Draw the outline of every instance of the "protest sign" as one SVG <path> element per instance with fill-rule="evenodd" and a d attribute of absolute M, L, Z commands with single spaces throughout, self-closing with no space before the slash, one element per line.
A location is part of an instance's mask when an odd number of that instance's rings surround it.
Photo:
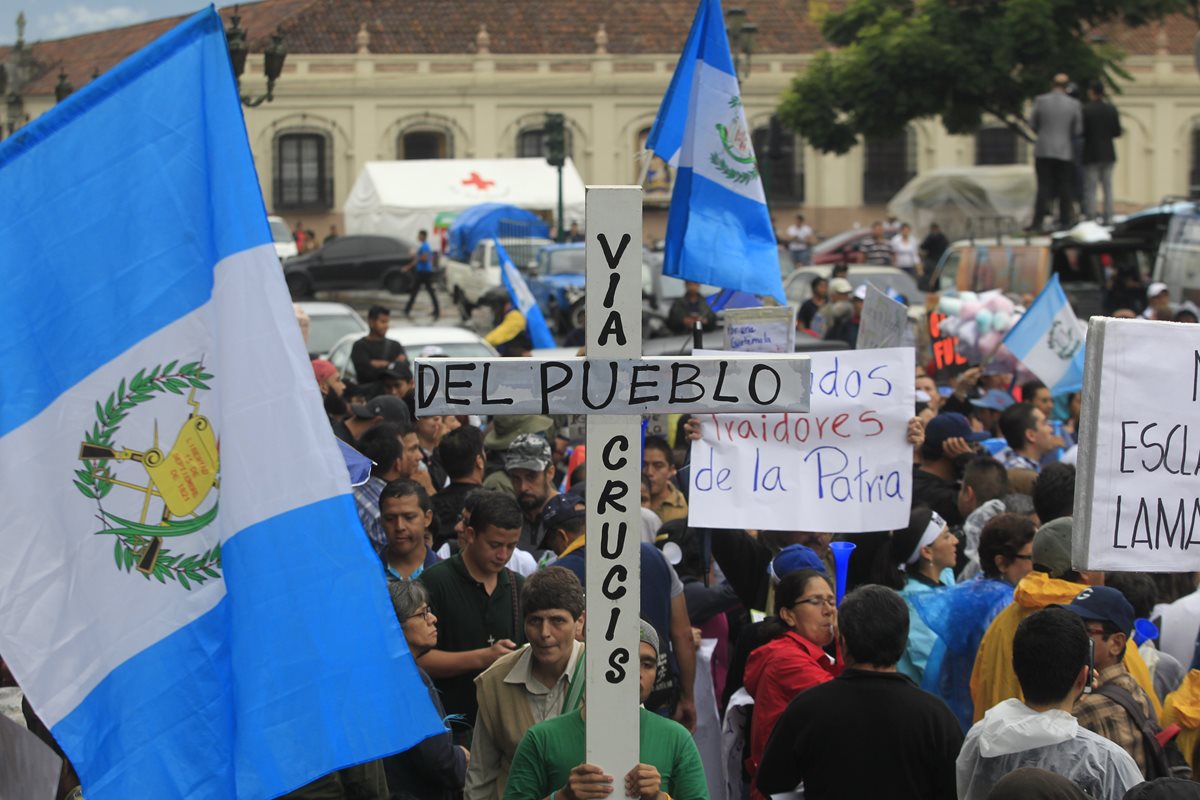
<path fill-rule="evenodd" d="M 941 374 L 945 369 L 964 366 L 969 362 L 959 350 L 959 337 L 950 335 L 942 329 L 942 323 L 947 319 L 947 315 L 935 311 L 928 314 L 929 333 L 933 358 L 933 368 L 935 374 Z"/>
<path fill-rule="evenodd" d="M 858 350 L 897 347 L 912 343 L 904 340 L 908 327 L 907 309 L 905 305 L 889 297 L 868 283 L 856 346 Z"/>
<path fill-rule="evenodd" d="M 812 352 L 811 404 L 809 413 L 701 414 L 702 440 L 692 443 L 689 517 L 711 527 L 807 530 L 847 533 L 898 528 L 907 524 L 911 501 L 912 451 L 905 432 L 914 407 L 914 351 L 910 347 L 859 351 Z"/>
<path fill-rule="evenodd" d="M 725 349 L 730 351 L 749 350 L 772 353 L 793 353 L 795 348 L 795 308 L 790 306 L 769 306 L 755 308 L 729 309 L 725 310 Z"/>
<path fill-rule="evenodd" d="M 1175 323 L 1093 317 L 1089 326 L 1082 401 L 1074 514 L 1073 562 L 1078 569 L 1132 571 L 1200 571 L 1200 494 L 1195 477 L 1200 473 L 1200 430 L 1191 432 L 1200 404 L 1200 327 Z"/>

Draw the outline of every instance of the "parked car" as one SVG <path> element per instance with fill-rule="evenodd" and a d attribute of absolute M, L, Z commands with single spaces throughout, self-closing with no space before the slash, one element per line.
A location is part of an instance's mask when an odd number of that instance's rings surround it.
<path fill-rule="evenodd" d="M 330 351 L 342 338 L 353 335 L 355 339 L 365 335 L 370 329 L 359 313 L 349 306 L 341 303 L 308 301 L 296 303 L 308 316 L 310 320 L 308 340 L 308 350 L 311 357 L 327 358 Z"/>
<path fill-rule="evenodd" d="M 479 242 L 471 254 L 469 263 L 447 258 L 442 259 L 446 286 L 464 321 L 470 319 L 471 314 L 485 292 L 502 284 L 499 258 L 494 239 L 489 238 Z M 538 251 L 545 246 L 553 243 L 550 239 L 539 237 L 501 238 L 500 242 L 517 267 L 526 270 L 531 269 Z"/>
<path fill-rule="evenodd" d="M 539 250 L 526 280 L 531 292 L 538 303 L 547 322 L 560 334 L 582 326 L 584 317 L 585 247 L 583 243 L 547 245 Z"/>
<path fill-rule="evenodd" d="M 892 291 L 905 297 L 911 305 L 919 305 L 924 301 L 925 293 L 919 290 L 913 277 L 906 272 L 895 267 L 859 265 L 851 268 L 846 275 L 853 286 L 869 283 L 881 291 Z M 829 280 L 832 272 L 832 265 L 813 266 L 797 268 L 784 282 L 784 291 L 789 303 L 799 306 L 811 297 L 811 283 L 814 278 L 819 277 Z"/>
<path fill-rule="evenodd" d="M 342 289 L 372 289 L 381 287 L 397 294 L 409 291 L 414 279 L 410 267 L 415 263 L 415 247 L 410 243 L 389 236 L 361 234 L 341 236 L 317 250 L 289 259 L 284 265 L 284 275 L 293 298 L 309 297 L 314 291 Z"/>
<path fill-rule="evenodd" d="M 863 240 L 870 235 L 870 228 L 854 228 L 827 238 L 813 246 L 811 265 L 838 264 L 842 263 L 853 264 L 863 263 L 864 257 L 859 248 Z"/>
<path fill-rule="evenodd" d="M 408 323 L 394 323 L 388 328 L 387 337 L 403 345 L 410 359 L 418 357 L 427 349 L 438 348 L 437 354 L 452 358 L 488 358 L 499 357 L 496 349 L 475 332 L 457 326 L 415 326 Z M 342 338 L 331 349 L 328 358 L 339 371 L 343 378 L 356 381 L 356 372 L 350 358 L 351 348 L 361 335 L 350 335 Z"/>
<path fill-rule="evenodd" d="M 277 216 L 268 216 L 268 222 L 276 253 L 281 262 L 298 254 L 298 249 L 294 238 L 285 220 Z"/>

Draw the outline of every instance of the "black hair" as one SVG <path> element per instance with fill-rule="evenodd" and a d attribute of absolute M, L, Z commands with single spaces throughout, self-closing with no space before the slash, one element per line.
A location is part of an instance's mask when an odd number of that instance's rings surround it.
<path fill-rule="evenodd" d="M 1032 379 L 1020 385 L 1022 399 L 1026 402 L 1032 402 L 1032 398 L 1039 390 L 1048 388 L 1045 383 L 1037 379 Z"/>
<path fill-rule="evenodd" d="M 963 474 L 963 485 L 971 487 L 979 505 L 994 499 L 999 499 L 1008 493 L 1008 477 L 1006 468 L 997 460 L 988 456 L 980 456 L 968 462 Z"/>
<path fill-rule="evenodd" d="M 368 320 L 374 320 L 381 316 L 391 316 L 391 312 L 389 308 L 381 305 L 372 305 L 368 311 Z"/>
<path fill-rule="evenodd" d="M 783 577 L 775 591 L 775 611 L 777 615 L 782 608 L 789 608 L 802 598 L 809 581 L 815 578 L 821 579 L 832 589 L 832 583 L 827 575 L 814 569 L 802 569 L 790 573 Z"/>
<path fill-rule="evenodd" d="M 418 236 L 428 236 L 428 232 L 424 229 L 420 229 L 418 232 Z"/>
<path fill-rule="evenodd" d="M 520 529 L 524 526 L 521 509 L 515 497 L 505 492 L 489 492 L 477 499 L 470 513 L 470 527 L 478 533 L 490 526 L 507 530 Z"/>
<path fill-rule="evenodd" d="M 417 482 L 407 479 L 398 479 L 388 483 L 381 492 L 379 499 L 379 505 L 382 509 L 382 504 L 385 499 L 401 498 L 407 496 L 415 496 L 422 511 L 427 512 L 432 510 L 432 504 L 429 496 L 423 487 Z"/>
<path fill-rule="evenodd" d="M 377 476 L 390 471 L 402 454 L 401 438 L 404 434 L 399 424 L 388 422 L 380 422 L 365 431 L 357 442 L 357 448 L 361 454 L 373 462 L 371 474 Z"/>
<path fill-rule="evenodd" d="M 1149 574 L 1140 572 L 1110 572 L 1105 575 L 1105 585 L 1118 590 L 1129 602 L 1134 610 L 1135 618 L 1150 619 L 1154 608 L 1157 602 L 1157 588 L 1153 579 Z"/>
<path fill-rule="evenodd" d="M 1034 510 L 1042 524 L 1064 517 L 1073 515 L 1076 473 L 1075 465 L 1055 463 L 1044 467 L 1035 480 L 1032 492 Z"/>
<path fill-rule="evenodd" d="M 822 283 L 828 283 L 828 279 L 824 277 L 818 275 L 813 278 L 810 283 L 810 290 L 815 292 L 817 286 Z"/>
<path fill-rule="evenodd" d="M 1081 669 L 1087 664 L 1089 643 L 1088 635 L 1078 616 L 1062 608 L 1050 607 L 1033 613 L 1019 624 L 1014 636 L 1012 650 L 1012 665 L 1026 701 L 1038 705 L 1060 704 L 1071 692 Z"/>
<path fill-rule="evenodd" d="M 563 567 L 550 566 L 538 570 L 525 581 L 520 596 L 520 602 L 523 615 L 527 618 L 530 614 L 553 609 L 564 609 L 577 621 L 585 609 L 585 599 L 583 587 L 575 573 Z"/>
<path fill-rule="evenodd" d="M 1183 572 L 1179 573 L 1151 573 L 1151 577 L 1156 586 L 1158 602 L 1169 604 L 1195 591 L 1197 587 L 1196 574 L 1192 572 Z"/>
<path fill-rule="evenodd" d="M 884 586 L 867 585 L 858 588 L 844 597 L 838 612 L 838 627 L 847 651 L 856 663 L 889 668 L 899 661 L 906 650 L 909 630 L 909 612 L 904 599 L 895 591 Z"/>
<path fill-rule="evenodd" d="M 1097 95 L 1100 96 L 1105 96 L 1105 88 L 1102 81 L 1097 80 L 1091 82 L 1089 85 L 1089 89 Z"/>
<path fill-rule="evenodd" d="M 1026 431 L 1035 429 L 1037 424 L 1034 406 L 1028 402 L 1020 402 L 1010 406 L 1001 413 L 998 424 L 999 430 L 1009 446 L 1014 450 L 1020 450 L 1026 446 L 1025 435 Z"/>
<path fill-rule="evenodd" d="M 463 425 L 443 436 L 437 447 L 438 458 L 449 479 L 453 481 L 470 476 L 474 470 L 476 457 L 485 455 L 483 436 L 479 429 L 472 425 Z"/>
<path fill-rule="evenodd" d="M 831 268 L 831 277 L 844 277 L 848 275 L 849 265 L 844 262 L 836 264 Z"/>
<path fill-rule="evenodd" d="M 682 518 L 663 523 L 658 532 L 657 543 L 660 548 L 668 542 L 674 542 L 681 550 L 681 561 L 673 566 L 680 579 L 689 578 L 702 581 L 707 571 L 704 554 L 704 529 L 689 527 L 687 520 Z"/>
<path fill-rule="evenodd" d="M 1011 513 L 1000 513 L 989 520 L 984 526 L 981 532 L 978 547 L 980 566 L 985 577 L 996 579 L 1000 578 L 1000 571 L 995 562 L 995 556 L 1001 556 L 1010 561 L 1015 559 L 1019 551 L 1032 541 L 1036 532 L 1036 526 L 1027 516 Z"/>
<path fill-rule="evenodd" d="M 649 436 L 645 438 L 643 446 L 643 459 L 646 452 L 653 449 L 658 450 L 663 453 L 669 466 L 675 466 L 675 459 L 673 451 L 666 439 L 660 436 Z"/>

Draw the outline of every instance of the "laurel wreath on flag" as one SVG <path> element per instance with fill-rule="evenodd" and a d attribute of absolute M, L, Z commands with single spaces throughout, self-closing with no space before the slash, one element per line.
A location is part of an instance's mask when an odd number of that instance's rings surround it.
<path fill-rule="evenodd" d="M 710 157 L 710 161 L 724 176 L 730 180 L 740 184 L 745 184 L 760 177 L 756 166 L 744 171 L 736 169 L 732 166 L 717 152 L 713 152 Z"/>
<path fill-rule="evenodd" d="M 195 518 L 165 521 L 161 524 L 149 525 L 126 519 L 104 510 L 101 501 L 112 491 L 114 476 L 106 458 L 83 461 L 85 469 L 76 470 L 74 484 L 83 495 L 96 501 L 104 527 L 94 535 L 115 535 L 114 558 L 118 568 L 130 573 L 152 538 L 185 536 L 208 526 L 217 515 L 217 505 Z M 112 448 L 112 437 L 120 428 L 120 424 L 134 408 L 150 401 L 158 394 L 182 395 L 185 389 L 209 390 L 205 382 L 213 378 L 199 361 L 179 365 L 177 360 L 154 367 L 148 374 L 144 367 L 127 381 L 123 379 L 103 404 L 96 402 L 96 419 L 91 430 L 84 433 L 85 444 Z M 144 574 L 148 581 L 152 576 L 164 585 L 169 578 L 189 590 L 211 578 L 220 578 L 221 552 L 219 544 L 199 554 L 176 553 L 164 547 L 159 552 L 152 571 Z"/>

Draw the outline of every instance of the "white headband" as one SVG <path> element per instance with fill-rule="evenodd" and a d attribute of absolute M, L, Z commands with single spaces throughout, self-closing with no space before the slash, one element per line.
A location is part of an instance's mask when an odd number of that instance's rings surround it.
<path fill-rule="evenodd" d="M 916 563 L 920 556 L 920 552 L 922 548 L 930 545 L 935 541 L 946 526 L 945 522 L 936 512 L 932 512 L 931 520 L 926 528 L 917 544 L 901 569 L 905 570 L 907 566 Z"/>

